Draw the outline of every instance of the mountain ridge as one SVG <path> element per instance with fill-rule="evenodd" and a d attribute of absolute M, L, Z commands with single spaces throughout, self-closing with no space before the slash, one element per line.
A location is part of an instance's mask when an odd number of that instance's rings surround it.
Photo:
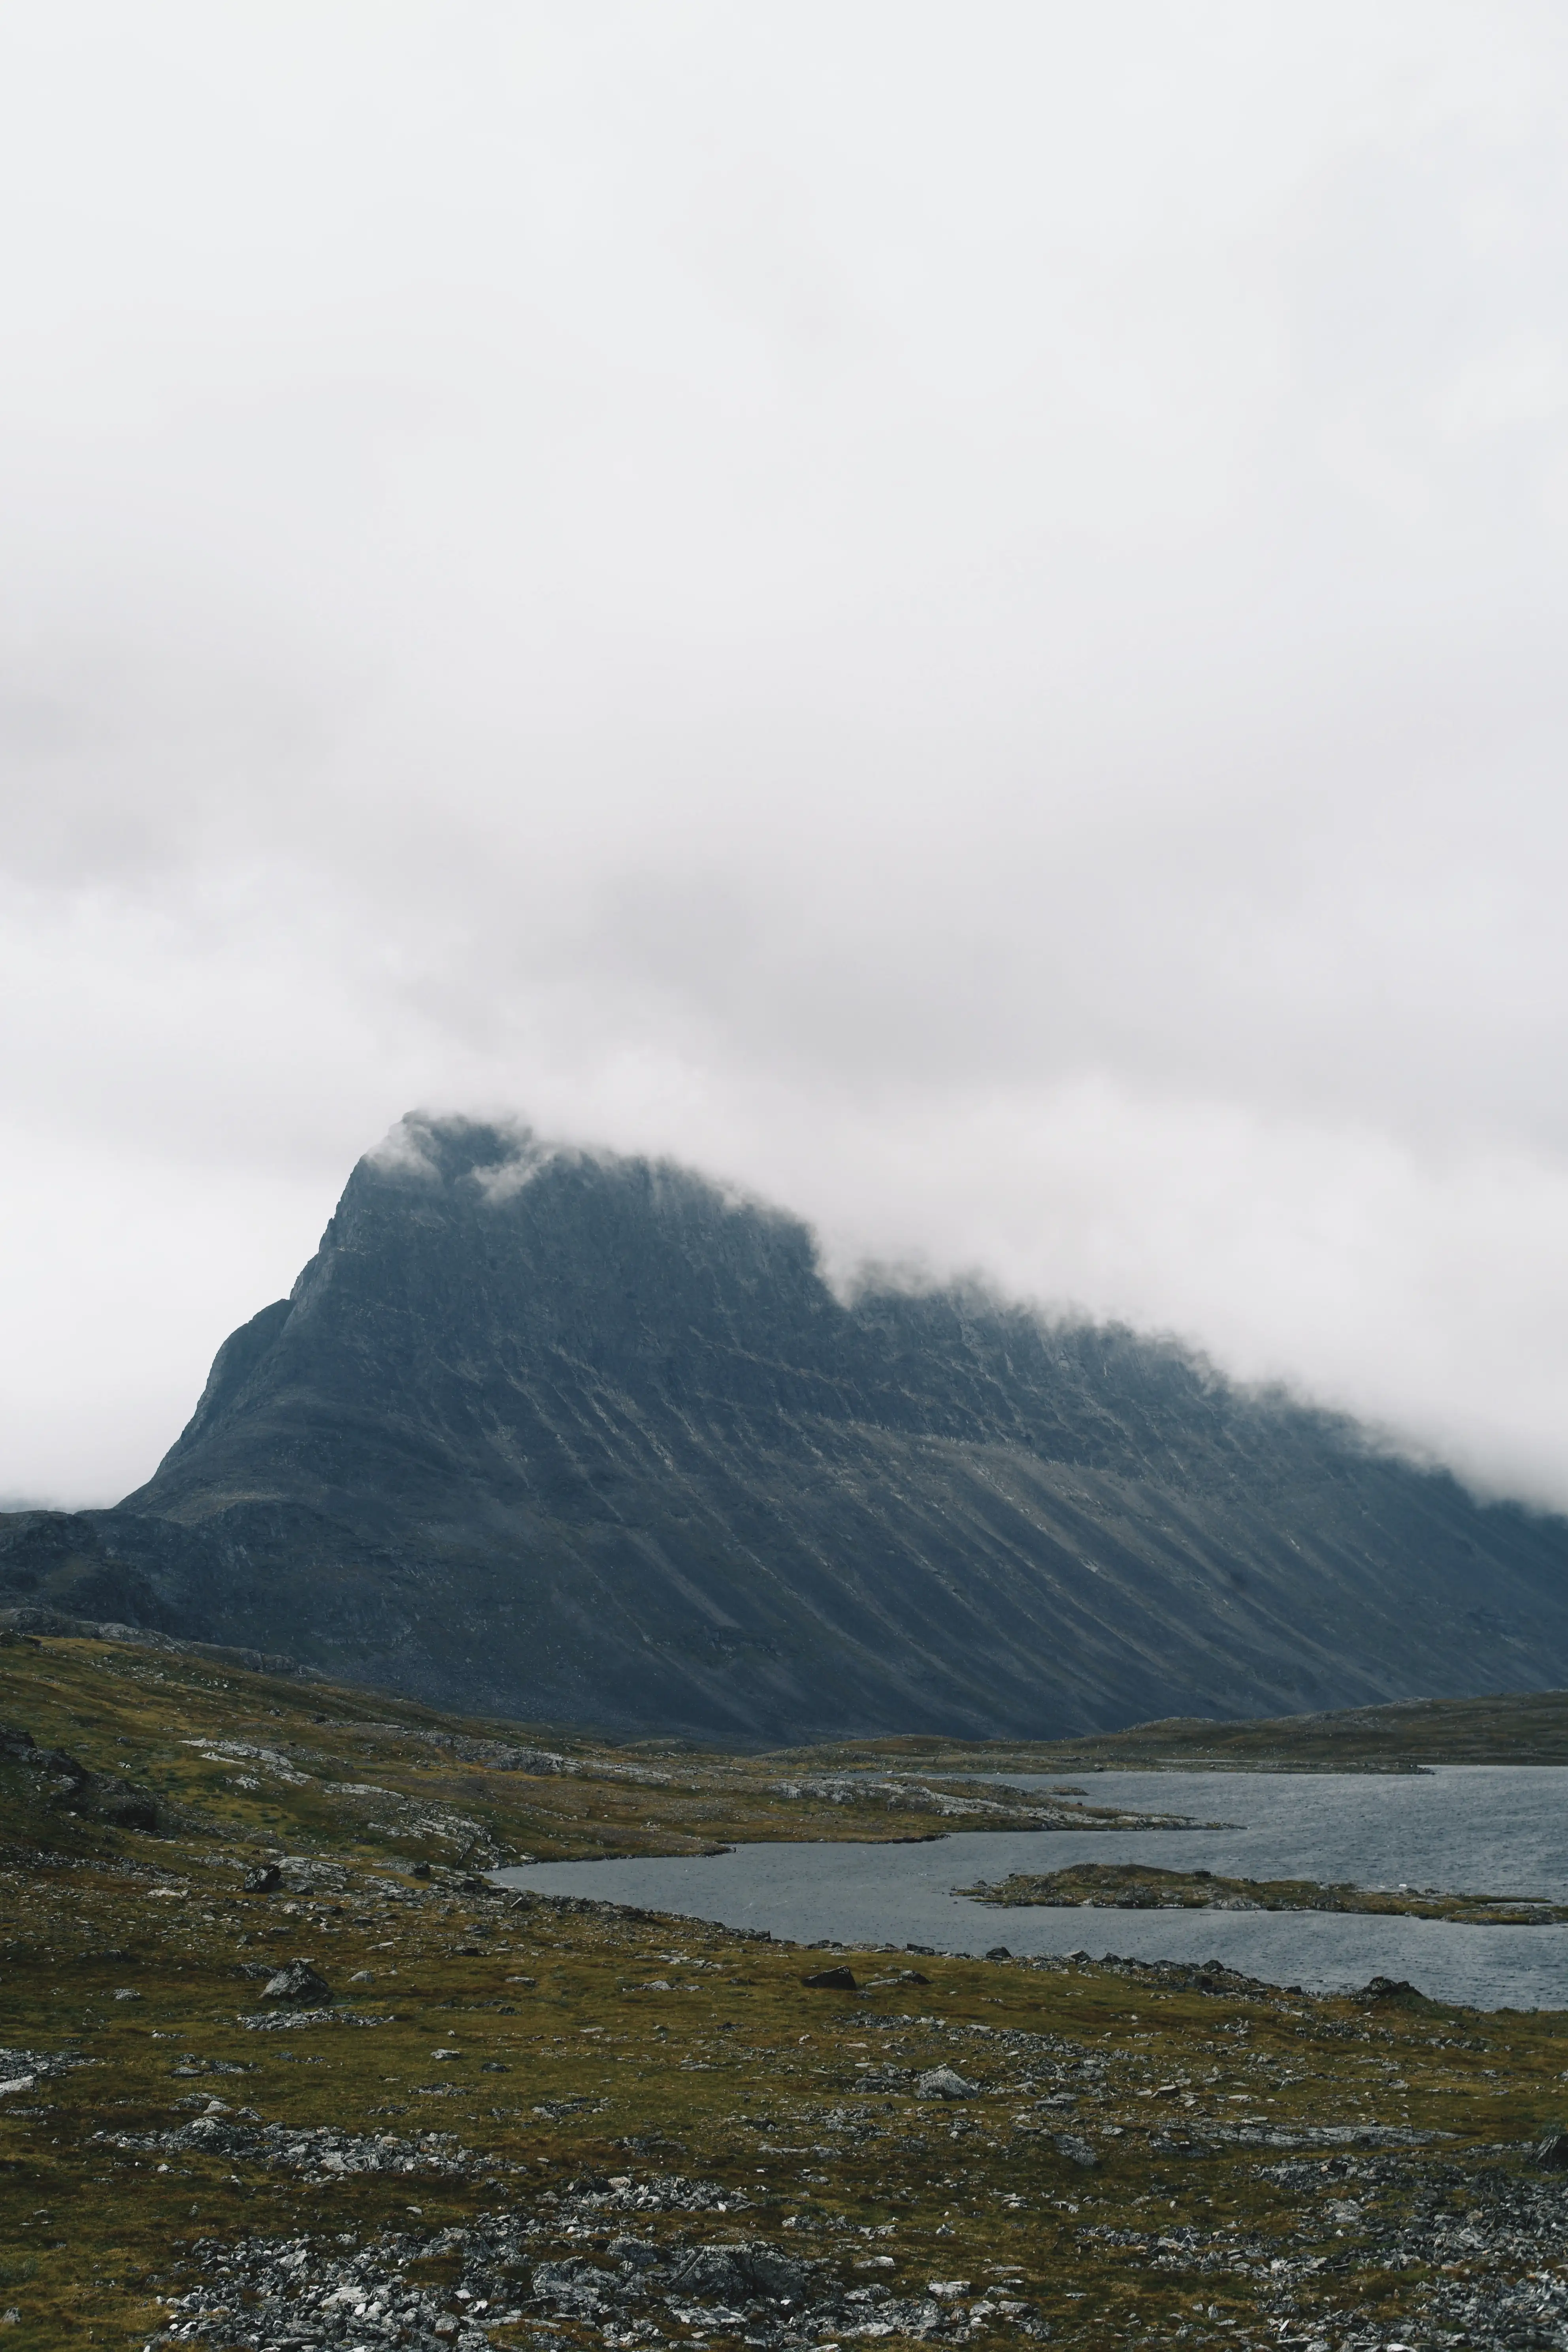
<path fill-rule="evenodd" d="M 412 1118 L 354 1170 L 320 1247 L 294 1286 L 226 1339 L 193 1416 L 149 1482 L 110 1513 L 77 1515 L 176 1632 L 296 1655 L 327 1673 L 512 1716 L 769 1741 L 898 1730 L 1058 1737 L 1179 1713 L 1230 1717 L 1568 1682 L 1568 1522 L 1517 1505 L 1478 1502 L 1444 1469 L 1403 1462 L 1343 1417 L 1235 1386 L 1173 1342 L 1094 1324 L 1053 1323 L 973 1287 L 832 1289 L 801 1222 L 668 1163 L 552 1148 L 519 1127 Z"/>

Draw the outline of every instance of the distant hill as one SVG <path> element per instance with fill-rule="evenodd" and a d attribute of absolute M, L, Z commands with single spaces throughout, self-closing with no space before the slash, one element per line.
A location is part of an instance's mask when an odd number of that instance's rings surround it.
<path fill-rule="evenodd" d="M 1568 1521 L 1474 1500 L 1448 1475 L 1390 1458 L 1345 1421 L 1232 1387 L 1178 1348 L 1115 1328 L 1057 1325 L 971 1291 L 871 1291 L 847 1305 L 824 1282 L 806 1227 L 671 1165 L 550 1150 L 519 1130 L 409 1119 L 394 1152 L 363 1160 L 291 1297 L 266 1307 L 223 1345 L 193 1419 L 149 1483 L 112 1513 L 28 1514 L 0 1525 L 0 1602 L 24 1599 L 299 1657 L 333 1675 L 501 1715 L 764 1742 L 882 1732 L 1057 1738 L 1167 1716 L 1242 1717 L 1568 1684 Z"/>
<path fill-rule="evenodd" d="M 1225 1722 L 1205 1718 L 1173 1718 L 1050 1742 L 963 1742 L 915 1735 L 827 1743 L 805 1751 L 816 1772 L 895 1769 L 929 1774 L 1052 1775 L 1100 1770 L 1191 1769 L 1413 1772 L 1441 1764 L 1568 1766 L 1568 1689 L 1439 1699 L 1393 1700 L 1370 1707 Z"/>

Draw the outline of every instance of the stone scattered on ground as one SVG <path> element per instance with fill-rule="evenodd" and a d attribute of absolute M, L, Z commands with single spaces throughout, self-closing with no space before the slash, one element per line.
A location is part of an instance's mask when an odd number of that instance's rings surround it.
<path fill-rule="evenodd" d="M 247 2352 L 298 2352 L 301 2346 L 394 2342 L 415 2352 L 489 2352 L 489 2330 L 533 2322 L 546 2343 L 554 2328 L 594 2335 L 610 2346 L 657 2342 L 668 2333 L 742 2336 L 749 2347 L 780 2347 L 896 2336 L 963 2343 L 1000 2323 L 1025 2338 L 1050 2336 L 1033 2302 L 1001 2279 L 977 2290 L 969 2281 L 930 2281 L 898 2254 L 826 2257 L 753 2233 L 680 2231 L 656 2238 L 614 2219 L 735 2208 L 732 2194 L 675 2176 L 626 2177 L 543 2194 L 532 2212 L 484 2213 L 469 2227 L 390 2233 L 352 2252 L 323 2237 L 199 2242 L 193 2251 L 202 2281 L 166 2306 L 167 2317 L 149 2340 L 155 2348 L 195 2342 L 243 2346 Z M 410 2273 L 442 2256 L 452 2265 L 451 2281 L 437 2286 Z M 593 2244 L 573 2249 L 569 2232 L 601 2224 Z"/>

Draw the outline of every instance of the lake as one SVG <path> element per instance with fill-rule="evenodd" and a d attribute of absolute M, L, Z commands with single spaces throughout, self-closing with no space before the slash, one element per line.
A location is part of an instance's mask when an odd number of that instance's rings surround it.
<path fill-rule="evenodd" d="M 1341 1991 L 1379 1974 L 1409 1980 L 1434 1998 L 1485 2008 L 1568 2007 L 1568 1927 L 1506 1928 L 1348 1916 L 989 1907 L 955 1895 L 958 1886 L 1090 1859 L 1149 1862 L 1260 1878 L 1294 1877 L 1568 1900 L 1568 1767 L 1447 1767 L 1412 1775 L 1108 1771 L 1081 1779 L 1090 1802 L 1192 1815 L 1229 1827 L 1179 1832 L 965 1832 L 923 1844 L 754 1843 L 719 1856 L 539 1864 L 493 1873 L 498 1883 L 604 1899 L 768 1932 L 792 1943 L 832 1938 L 849 1946 L 923 1944 L 942 1952 L 979 1953 L 1002 1943 L 1019 1955 L 1082 1951 L 1148 1959 L 1217 1960 L 1261 1979 Z M 1062 1780 L 1006 1776 L 1014 1787 L 1060 1786 Z"/>

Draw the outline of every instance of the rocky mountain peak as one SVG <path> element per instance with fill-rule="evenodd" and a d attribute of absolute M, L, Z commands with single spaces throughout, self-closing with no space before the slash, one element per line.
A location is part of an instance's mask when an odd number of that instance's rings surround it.
<path fill-rule="evenodd" d="M 1235 1389 L 1180 1349 L 1120 1329 L 1057 1323 L 968 1289 L 835 1295 L 802 1222 L 675 1165 L 554 1144 L 521 1125 L 411 1117 L 354 1170 L 319 1249 L 293 1288 L 226 1340 L 192 1419 L 150 1482 L 112 1516 L 140 1570 L 167 1543 L 156 1604 L 204 1637 L 299 1654 L 331 1671 L 513 1716 L 784 1738 L 861 1729 L 1057 1733 L 1173 1713 L 1232 1715 L 1563 1680 L 1568 1661 L 1568 1526 L 1473 1500 L 1447 1475 L 1390 1459 L 1342 1420 Z"/>

